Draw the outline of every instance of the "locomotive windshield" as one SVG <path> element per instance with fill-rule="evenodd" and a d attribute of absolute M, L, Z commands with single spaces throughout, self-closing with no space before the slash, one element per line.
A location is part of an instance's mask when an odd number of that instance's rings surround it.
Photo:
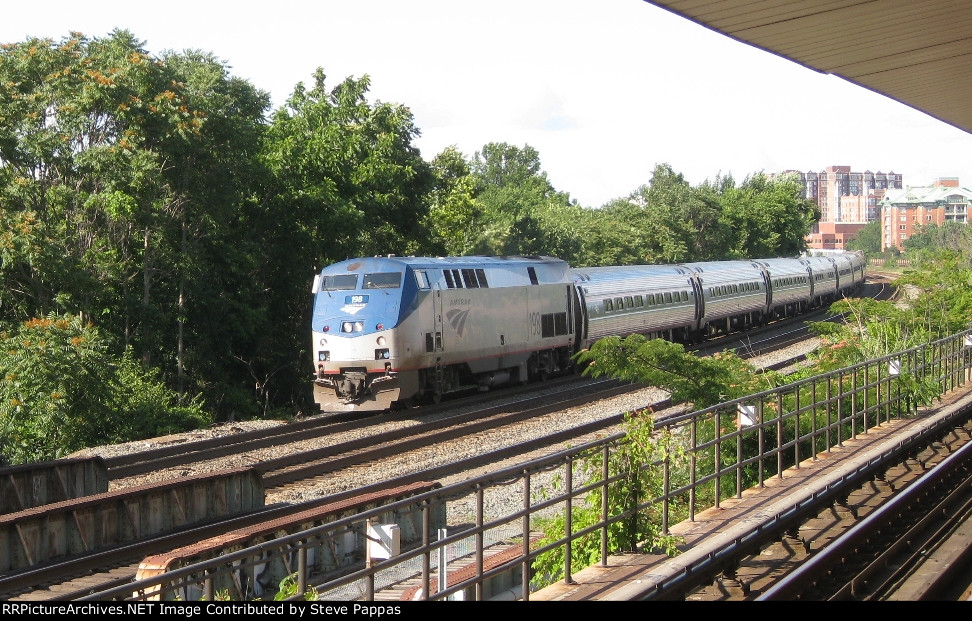
<path fill-rule="evenodd" d="M 394 272 L 392 273 L 381 273 L 365 274 L 364 278 L 363 289 L 373 289 L 400 288 L 402 277 L 402 272 Z"/>
<path fill-rule="evenodd" d="M 340 275 L 325 275 L 322 280 L 321 291 L 347 290 L 354 290 L 357 285 L 357 274 L 342 274 Z"/>

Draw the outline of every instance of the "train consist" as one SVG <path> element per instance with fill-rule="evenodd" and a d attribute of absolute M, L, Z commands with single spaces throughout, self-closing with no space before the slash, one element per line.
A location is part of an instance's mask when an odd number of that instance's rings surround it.
<path fill-rule="evenodd" d="M 616 267 L 571 268 L 564 260 L 548 257 L 379 257 L 348 260 L 325 267 L 315 278 L 313 286 L 312 342 L 315 401 L 322 411 L 393 409 L 426 399 L 436 402 L 451 392 L 531 381 L 570 368 L 574 354 L 602 337 L 638 334 L 692 344 L 715 335 L 738 331 L 825 305 L 856 290 L 864 282 L 864 256 L 850 251 L 823 256 Z"/>

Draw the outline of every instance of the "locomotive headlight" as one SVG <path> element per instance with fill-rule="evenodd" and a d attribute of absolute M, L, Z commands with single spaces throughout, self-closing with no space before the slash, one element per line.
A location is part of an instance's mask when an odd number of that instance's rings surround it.
<path fill-rule="evenodd" d="M 358 321 L 354 323 L 354 330 L 358 332 L 364 331 L 363 330 L 363 322 L 359 321 Z"/>
<path fill-rule="evenodd" d="M 353 326 L 352 322 L 342 322 L 342 332 L 349 333 L 353 331 Z"/>
<path fill-rule="evenodd" d="M 381 336 L 380 335 L 377 339 L 377 343 L 378 345 L 383 347 L 385 345 L 386 341 L 385 337 Z"/>

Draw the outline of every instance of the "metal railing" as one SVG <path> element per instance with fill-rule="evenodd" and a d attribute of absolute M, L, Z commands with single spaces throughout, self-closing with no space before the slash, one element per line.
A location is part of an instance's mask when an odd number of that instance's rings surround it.
<path fill-rule="evenodd" d="M 94 599 L 256 599 L 268 596 L 301 600 L 309 593 L 318 599 L 375 600 L 409 577 L 418 584 L 416 599 L 492 599 L 513 591 L 518 599 L 528 600 L 537 557 L 560 550 L 564 557 L 563 579 L 570 580 L 572 548 L 583 538 L 600 536 L 600 563 L 607 565 L 609 528 L 648 510 L 660 520 L 660 532 L 667 535 L 671 524 L 695 518 L 696 514 L 754 486 L 762 486 L 770 477 L 782 477 L 785 470 L 892 420 L 918 415 L 917 385 L 935 385 L 940 395 L 964 385 L 969 381 L 972 332 L 966 331 L 937 341 L 655 423 L 656 431 L 666 430 L 681 443 L 685 458 L 681 461 L 667 458 L 641 467 L 654 469 L 662 483 L 648 498 L 633 499 L 627 508 L 611 511 L 607 500 L 611 488 L 631 474 L 614 474 L 607 464 L 628 438 L 624 432 L 323 525 L 90 596 Z M 400 550 L 395 542 L 378 541 L 373 528 L 397 515 L 422 511 L 424 530 L 420 543 Z M 283 592 L 259 581 L 268 562 L 284 563 L 294 580 Z M 592 491 L 602 500 L 599 522 L 582 527 L 573 524 L 575 509 L 588 503 Z M 321 569 L 322 549 L 332 553 L 339 546 L 352 551 L 340 571 Z M 537 536 L 540 523 L 559 518 L 567 535 L 550 539 Z M 235 589 L 215 592 L 214 576 L 230 571 Z M 444 507 L 451 525 L 447 531 L 436 530 L 434 518 Z M 439 571 L 462 556 L 468 561 L 464 573 Z M 502 562 L 490 562 L 489 553 L 499 545 L 509 552 Z M 579 467 L 598 462 L 600 470 Z M 347 545 L 350 537 L 366 545 Z"/>

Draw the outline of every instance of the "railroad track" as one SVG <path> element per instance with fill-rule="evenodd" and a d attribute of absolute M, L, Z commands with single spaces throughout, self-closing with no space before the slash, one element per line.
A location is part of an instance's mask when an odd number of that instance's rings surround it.
<path fill-rule="evenodd" d="M 181 476 L 204 461 L 216 462 L 230 455 L 239 458 L 262 473 L 269 502 L 287 502 L 286 496 L 301 497 L 301 490 L 318 485 L 320 495 L 335 498 L 336 490 L 324 491 L 327 483 L 337 478 L 358 483 L 353 492 L 361 495 L 391 485 L 453 477 L 541 451 L 562 448 L 564 443 L 614 427 L 622 421 L 626 408 L 582 423 L 570 420 L 570 412 L 595 402 L 646 389 L 635 385 L 575 376 L 548 381 L 543 388 L 554 390 L 556 397 L 543 394 L 461 413 L 456 403 L 445 402 L 435 407 L 423 408 L 418 418 L 402 412 L 374 415 L 355 413 L 322 416 L 272 428 L 164 446 L 124 456 L 105 458 L 112 484 L 124 484 L 126 478 L 134 480 L 141 474 L 169 470 L 173 476 Z M 17 592 L 27 582 L 50 585 L 47 589 L 34 589 L 42 599 L 45 591 L 62 600 L 132 579 L 138 561 L 156 551 L 181 545 L 181 540 L 155 539 L 142 545 L 134 544 L 107 554 L 72 560 L 45 569 L 48 573 L 0 577 L 0 595 Z M 807 338 L 802 319 L 771 326 L 758 337 L 752 334 L 723 339 L 721 348 L 735 347 L 748 357 L 791 345 L 794 339 Z M 522 437 L 516 427 L 564 411 L 570 424 L 554 431 L 545 431 L 536 437 L 487 450 L 475 450 L 464 458 L 458 448 L 479 435 Z M 449 462 L 437 459 L 434 465 L 408 472 L 398 467 L 399 477 L 385 476 L 370 484 L 364 476 L 389 459 L 409 463 L 412 468 L 424 460 L 417 456 L 431 447 L 442 447 L 438 452 L 455 457 Z M 190 530 L 182 535 L 197 540 L 240 524 L 234 520 L 207 526 L 205 531 Z M 330 445 L 306 450 L 288 448 L 325 437 Z M 640 403 L 659 411 L 670 405 L 663 396 Z M 284 455 L 270 458 L 252 456 L 261 449 L 271 449 Z M 66 587 L 58 584 L 58 577 L 74 576 Z M 282 514 L 254 516 L 257 521 L 274 519 Z M 290 505 L 273 511 L 296 511 L 297 507 Z M 346 482 L 337 486 L 348 495 Z M 84 575 L 82 586 L 73 584 Z"/>
<path fill-rule="evenodd" d="M 572 375 L 552 379 L 545 383 L 526 385 L 495 392 L 473 394 L 403 412 L 371 413 L 352 412 L 323 415 L 275 427 L 161 446 L 125 455 L 105 458 L 109 476 L 114 485 L 124 486 L 144 482 L 140 475 L 167 473 L 181 477 L 206 463 L 236 457 L 235 467 L 253 465 L 277 485 L 292 483 L 302 476 L 320 476 L 334 470 L 328 463 L 337 463 L 343 453 L 357 453 L 372 445 L 387 441 L 390 433 L 398 433 L 398 440 L 405 441 L 411 427 L 430 421 L 443 428 L 458 429 L 458 425 L 471 425 L 469 433 L 488 427 L 475 422 L 519 410 L 535 415 L 551 401 L 550 393 L 556 393 L 564 408 L 580 406 L 585 394 L 589 402 L 645 388 L 633 385 L 622 387 L 607 381 L 596 381 Z M 805 322 L 838 319 L 824 309 L 807 315 L 775 322 L 759 330 L 725 336 L 690 349 L 701 355 L 730 350 L 749 360 L 812 339 Z M 891 295 L 886 283 L 882 280 L 867 289 L 867 295 L 880 299 Z M 799 361 L 805 356 L 800 355 L 764 367 L 778 370 Z M 413 432 L 435 440 L 429 429 Z M 664 407 L 660 402 L 645 402 L 655 408 Z M 287 452 L 283 457 L 272 456 L 272 452 Z"/>
<path fill-rule="evenodd" d="M 948 569 L 960 572 L 948 577 L 948 584 L 941 583 L 946 567 L 940 564 L 922 573 L 921 565 L 938 546 L 969 550 L 970 500 L 972 496 L 968 456 L 972 451 L 972 420 L 887 470 L 884 475 L 849 493 L 842 503 L 828 508 L 789 532 L 784 539 L 742 560 L 730 574 L 724 574 L 712 584 L 692 591 L 684 598 L 689 601 L 872 600 L 967 599 L 970 595 L 967 553 L 962 566 L 951 560 Z M 948 536 L 964 532 L 964 538 L 948 540 Z M 964 450 L 964 464 L 953 457 Z M 909 489 L 914 489 L 913 499 L 903 497 Z M 952 464 L 938 468 L 950 459 Z"/>

